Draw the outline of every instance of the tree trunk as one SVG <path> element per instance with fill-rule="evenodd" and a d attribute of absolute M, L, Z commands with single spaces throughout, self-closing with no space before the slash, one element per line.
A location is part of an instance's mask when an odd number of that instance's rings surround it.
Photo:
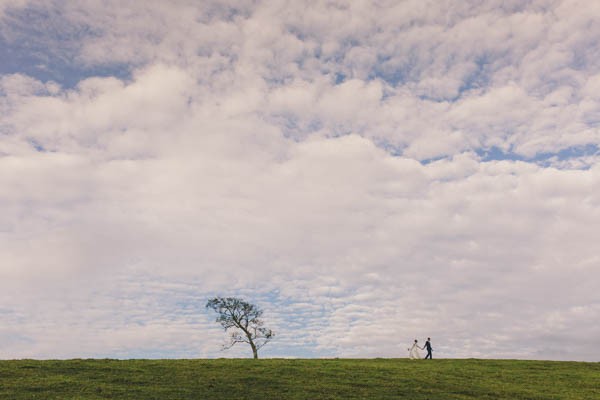
<path fill-rule="evenodd" d="M 253 338 L 251 334 L 246 328 L 242 327 L 241 328 L 247 336 L 248 342 L 250 345 L 252 349 L 253 353 L 253 357 L 254 359 L 258 359 L 258 350 L 253 340 Z"/>
<path fill-rule="evenodd" d="M 253 355 L 254 359 L 258 359 L 258 352 L 256 346 L 253 341 L 250 340 L 250 344 L 253 352 Z"/>

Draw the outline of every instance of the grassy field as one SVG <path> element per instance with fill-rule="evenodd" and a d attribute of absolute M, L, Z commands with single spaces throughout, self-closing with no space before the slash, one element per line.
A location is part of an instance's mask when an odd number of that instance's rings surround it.
<path fill-rule="evenodd" d="M 452 360 L 414 361 L 403 359 L 382 359 L 284 360 L 219 359 L 215 360 L 94 360 L 40 361 L 31 360 L 0 361 L 0 399 L 144 399 L 178 400 L 191 399 L 453 399 L 600 399 L 600 363 L 497 360 Z"/>

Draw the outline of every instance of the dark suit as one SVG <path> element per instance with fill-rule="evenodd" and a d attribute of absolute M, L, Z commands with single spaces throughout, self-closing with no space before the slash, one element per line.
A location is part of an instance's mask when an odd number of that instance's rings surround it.
<path fill-rule="evenodd" d="M 429 340 L 427 340 L 425 344 L 425 347 L 427 351 L 427 355 L 426 355 L 425 359 L 430 358 L 428 359 L 432 359 L 432 348 Z"/>

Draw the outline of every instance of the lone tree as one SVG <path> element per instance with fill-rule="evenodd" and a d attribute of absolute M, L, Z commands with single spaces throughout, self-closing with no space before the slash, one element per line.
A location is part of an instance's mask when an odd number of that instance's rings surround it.
<path fill-rule="evenodd" d="M 228 349 L 232 347 L 237 343 L 248 343 L 252 348 L 254 359 L 258 359 L 258 350 L 261 348 L 273 338 L 274 334 L 271 330 L 263 327 L 263 322 L 260 318 L 264 312 L 256 306 L 238 298 L 232 297 L 223 298 L 221 297 L 215 297 L 207 301 L 206 307 L 214 310 L 218 315 L 215 321 L 221 324 L 225 331 L 232 330 L 229 343 L 223 346 L 223 349 Z"/>

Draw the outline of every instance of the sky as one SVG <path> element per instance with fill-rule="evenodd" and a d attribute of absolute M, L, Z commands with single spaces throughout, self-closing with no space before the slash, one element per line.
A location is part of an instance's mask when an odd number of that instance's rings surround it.
<path fill-rule="evenodd" d="M 0 358 L 191 358 L 252 357 L 249 346 L 221 351 L 227 337 L 204 304 L 213 296 L 238 296 L 263 308 L 265 325 L 276 333 L 275 339 L 260 350 L 260 357 L 407 357 L 409 344 L 431 337 L 436 358 L 501 358 L 600 361 L 600 2 L 581 0 L 218 1 L 0 0 Z"/>

